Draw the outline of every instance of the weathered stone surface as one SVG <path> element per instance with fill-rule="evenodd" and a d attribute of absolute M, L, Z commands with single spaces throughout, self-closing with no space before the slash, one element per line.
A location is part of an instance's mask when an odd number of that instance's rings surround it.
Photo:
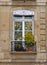
<path fill-rule="evenodd" d="M 0 52 L 0 59 L 4 59 L 4 53 L 2 52 Z"/>
<path fill-rule="evenodd" d="M 37 0 L 37 2 L 47 2 L 47 0 Z"/>
<path fill-rule="evenodd" d="M 46 26 L 47 18 L 47 13 L 46 15 L 47 10 L 45 4 L 46 6 L 46 0 L 36 0 L 36 2 L 32 4 L 37 5 L 39 6 L 34 6 L 30 5 L 31 3 L 26 1 L 26 2 L 21 4 L 19 3 L 20 6 L 19 7 L 17 3 L 15 6 L 11 5 L 13 6 L 9 6 L 8 3 L 9 0 L 5 1 L 7 0 L 0 0 L 0 1 L 4 2 L 4 5 L 6 5 L 7 3 L 8 6 L 0 6 L 0 60 L 3 59 L 10 59 L 23 58 L 34 58 L 34 56 L 36 60 L 41 60 L 38 62 L 42 61 L 46 61 L 47 57 L 46 58 L 46 53 L 42 53 L 42 52 L 46 52 L 47 48 L 47 43 L 46 45 L 47 41 L 46 42 L 47 37 L 46 35 L 47 33 L 46 34 L 47 30 L 46 28 L 47 28 Z M 13 11 L 16 10 L 29 10 L 34 11 L 35 15 L 34 16 L 34 23 L 35 27 L 34 25 L 35 31 L 35 35 L 34 35 L 36 43 L 37 54 L 36 55 L 34 54 L 35 55 L 29 54 L 31 55 L 25 54 L 27 55 L 18 54 L 18 56 L 15 52 L 15 54 L 11 54 L 11 43 L 12 39 L 13 25 Z M 0 65 L 24 65 L 24 63 L 19 64 L 21 63 L 17 64 L 15 62 L 13 63 L 9 63 L 11 64 L 7 63 L 6 64 L 4 63 L 0 63 Z M 25 65 L 27 64 L 28 65 L 32 65 L 30 64 L 35 65 L 46 65 L 43 63 L 25 63 Z"/>

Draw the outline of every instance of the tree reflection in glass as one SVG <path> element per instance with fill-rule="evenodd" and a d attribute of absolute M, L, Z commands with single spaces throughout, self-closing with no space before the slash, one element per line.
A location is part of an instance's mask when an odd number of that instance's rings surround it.
<path fill-rule="evenodd" d="M 25 22 L 25 30 L 32 30 L 32 22 Z"/>
<path fill-rule="evenodd" d="M 22 30 L 22 22 L 15 22 L 15 30 Z"/>
<path fill-rule="evenodd" d="M 22 32 L 15 31 L 15 40 L 21 40 L 22 38 Z"/>

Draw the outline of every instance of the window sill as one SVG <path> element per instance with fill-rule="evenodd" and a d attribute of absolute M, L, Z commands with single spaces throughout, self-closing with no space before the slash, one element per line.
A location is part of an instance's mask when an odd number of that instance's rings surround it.
<path fill-rule="evenodd" d="M 37 52 L 29 51 L 24 52 L 24 51 L 19 52 L 13 51 L 11 51 L 11 54 L 37 54 Z"/>

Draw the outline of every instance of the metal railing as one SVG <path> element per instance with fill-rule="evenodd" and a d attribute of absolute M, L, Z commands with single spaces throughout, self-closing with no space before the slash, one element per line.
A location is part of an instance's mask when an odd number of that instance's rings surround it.
<path fill-rule="evenodd" d="M 27 46 L 23 47 L 22 44 L 23 41 L 12 41 L 11 44 L 11 51 L 16 51 L 15 47 L 17 43 L 18 44 L 21 44 L 22 48 L 21 46 L 21 51 L 28 51 L 24 48 Z M 33 47 L 32 45 L 32 50 L 30 51 L 35 52 L 36 52 L 36 42 Z M 20 42 L 21 43 L 19 43 L 19 42 Z"/>

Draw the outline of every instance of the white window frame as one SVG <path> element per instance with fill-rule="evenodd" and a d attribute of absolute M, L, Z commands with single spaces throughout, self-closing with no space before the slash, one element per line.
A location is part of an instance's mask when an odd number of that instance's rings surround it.
<path fill-rule="evenodd" d="M 31 18 L 33 19 L 25 19 L 24 16 L 27 15 L 25 16 L 29 15 L 33 16 L 32 15 L 34 16 L 34 12 L 33 11 L 23 10 L 15 10 L 17 11 L 13 11 L 13 15 L 22 15 L 22 17 L 23 18 L 19 19 L 14 18 L 13 21 L 13 41 L 15 41 L 17 40 L 14 40 L 14 36 L 15 30 L 14 32 L 15 28 L 14 30 L 15 21 L 19 21 L 22 22 L 22 37 L 23 37 L 22 41 L 24 41 L 26 40 L 24 40 L 25 32 L 25 22 L 27 21 L 32 22 L 32 33 L 34 36 L 34 17 Z M 24 48 L 25 46 L 24 42 L 22 44 Z M 14 49 L 14 42 L 13 43 L 13 51 Z M 16 41 L 20 41 L 21 40 L 19 40 Z"/>

